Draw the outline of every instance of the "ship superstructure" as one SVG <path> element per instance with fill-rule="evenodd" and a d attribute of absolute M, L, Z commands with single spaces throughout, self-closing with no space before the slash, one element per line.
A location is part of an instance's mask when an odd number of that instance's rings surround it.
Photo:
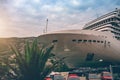
<path fill-rule="evenodd" d="M 107 31 L 112 33 L 115 35 L 113 37 L 119 40 L 120 40 L 120 9 L 115 8 L 117 9 L 116 10 L 102 16 L 97 18 L 97 19 L 94 20 L 89 22 L 86 24 L 85 25 L 83 29 L 85 30 L 89 30 L 102 31 L 102 32 Z"/>

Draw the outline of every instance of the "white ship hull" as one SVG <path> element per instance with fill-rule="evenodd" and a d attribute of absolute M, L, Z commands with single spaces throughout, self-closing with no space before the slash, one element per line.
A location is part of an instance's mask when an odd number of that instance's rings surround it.
<path fill-rule="evenodd" d="M 103 62 L 120 63 L 120 41 L 119 41 L 112 37 L 112 34 L 108 32 L 108 33 L 96 31 L 86 30 L 68 30 L 66 31 L 61 31 L 52 33 L 48 33 L 40 36 L 39 37 L 40 42 L 44 44 L 49 44 L 53 43 L 55 46 L 54 50 L 53 48 L 53 53 L 59 58 L 63 58 L 65 57 L 64 61 L 66 62 L 69 67 L 79 67 L 81 63 L 94 62 Z"/>

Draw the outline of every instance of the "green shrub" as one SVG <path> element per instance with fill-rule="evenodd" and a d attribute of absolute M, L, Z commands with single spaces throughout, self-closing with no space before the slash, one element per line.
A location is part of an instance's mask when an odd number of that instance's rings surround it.
<path fill-rule="evenodd" d="M 15 56 L 16 57 L 12 60 L 15 60 L 11 62 L 13 63 L 6 63 L 6 64 L 10 69 L 7 75 L 7 79 L 10 80 L 43 80 L 51 71 L 55 69 L 55 68 L 59 62 L 57 62 L 57 61 L 53 63 L 53 62 L 51 64 L 51 61 L 53 61 L 52 58 L 50 60 L 50 57 L 52 57 L 51 55 L 51 52 L 54 47 L 53 45 L 48 46 L 46 47 L 42 47 L 40 48 L 36 39 L 31 45 L 28 41 L 25 45 L 25 46 L 24 50 L 21 50 L 21 51 L 14 46 L 14 47 L 12 46 L 11 48 Z"/>

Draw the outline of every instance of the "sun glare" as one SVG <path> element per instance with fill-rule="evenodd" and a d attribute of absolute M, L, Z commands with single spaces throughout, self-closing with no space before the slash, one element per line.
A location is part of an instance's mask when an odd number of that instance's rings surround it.
<path fill-rule="evenodd" d="M 5 24 L 1 19 L 0 22 L 0 37 L 4 36 L 5 34 L 4 35 L 6 26 Z"/>

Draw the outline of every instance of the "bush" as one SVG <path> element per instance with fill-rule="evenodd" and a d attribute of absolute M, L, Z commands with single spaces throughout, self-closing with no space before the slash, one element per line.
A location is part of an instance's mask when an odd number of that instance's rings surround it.
<path fill-rule="evenodd" d="M 52 58 L 50 60 L 50 57 L 53 57 L 51 56 L 51 52 L 54 47 L 54 45 L 52 45 L 45 47 L 44 46 L 40 48 L 38 44 L 37 40 L 36 40 L 32 42 L 34 43 L 30 44 L 28 41 L 25 45 L 25 46 L 24 50 L 21 51 L 14 46 L 11 46 L 11 48 L 13 52 L 13 54 L 16 56 L 12 59 L 12 63 L 8 63 L 8 62 L 5 63 L 9 68 L 10 69 L 7 75 L 7 79 L 10 80 L 43 80 L 51 71 L 55 69 L 55 68 L 59 62 L 57 61 L 51 63 L 52 60 L 53 62 Z"/>

